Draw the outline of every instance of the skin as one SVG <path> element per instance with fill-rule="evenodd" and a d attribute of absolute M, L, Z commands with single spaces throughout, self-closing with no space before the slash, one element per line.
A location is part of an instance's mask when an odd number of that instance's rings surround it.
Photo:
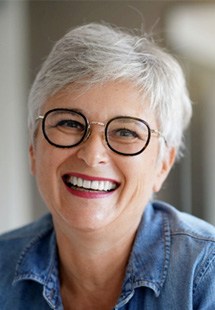
<path fill-rule="evenodd" d="M 167 155 L 163 161 L 158 160 L 159 146 L 159 141 L 156 137 L 152 137 L 149 145 L 143 153 L 133 157 L 120 156 L 109 149 L 106 145 L 104 139 L 104 129 L 93 124 L 91 136 L 81 145 L 68 149 L 62 149 L 54 147 L 47 142 L 42 134 L 41 125 L 39 125 L 35 140 L 29 149 L 32 174 L 35 176 L 40 193 L 46 204 L 52 214 L 58 243 L 60 260 L 61 293 L 65 309 L 105 309 L 111 309 L 116 302 L 119 295 L 125 270 L 133 240 L 145 206 L 153 193 L 159 191 L 173 164 L 175 157 L 175 149 L 166 149 Z M 141 118 L 147 121 L 151 128 L 158 129 L 154 115 L 147 107 L 147 102 L 143 104 L 136 88 L 132 83 L 123 81 L 123 82 L 111 82 L 100 85 L 95 85 L 85 92 L 81 93 L 71 87 L 58 93 L 47 101 L 42 109 L 42 114 L 53 108 L 77 108 L 91 121 L 106 122 L 111 118 L 120 115 L 127 115 Z M 69 191 L 62 178 L 66 174 L 78 174 L 91 178 L 102 178 L 114 180 L 119 186 L 116 190 L 108 194 L 100 193 L 95 197 L 90 194 L 77 195 Z M 68 295 L 74 301 L 72 307 Z"/>

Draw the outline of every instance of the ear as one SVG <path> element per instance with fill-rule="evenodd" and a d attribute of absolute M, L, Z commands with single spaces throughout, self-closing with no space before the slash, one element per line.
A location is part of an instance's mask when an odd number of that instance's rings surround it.
<path fill-rule="evenodd" d="M 29 147 L 29 163 L 30 171 L 33 176 L 35 175 L 36 167 L 35 152 L 35 148 L 32 143 Z"/>
<path fill-rule="evenodd" d="M 165 156 L 165 158 L 158 163 L 158 171 L 153 189 L 154 192 L 158 192 L 161 189 L 162 185 L 167 177 L 175 161 L 176 155 L 176 150 L 175 148 L 170 148 Z"/>

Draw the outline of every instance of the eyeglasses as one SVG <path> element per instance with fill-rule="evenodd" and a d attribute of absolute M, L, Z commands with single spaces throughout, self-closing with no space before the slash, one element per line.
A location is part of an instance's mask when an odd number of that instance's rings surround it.
<path fill-rule="evenodd" d="M 37 120 L 42 120 L 42 129 L 45 139 L 52 145 L 59 148 L 71 148 L 77 146 L 88 139 L 91 133 L 91 126 L 96 125 L 104 127 L 104 130 L 106 143 L 111 150 L 118 154 L 126 156 L 132 156 L 137 155 L 145 150 L 149 143 L 152 135 L 159 136 L 163 138 L 166 144 L 164 136 L 158 131 L 150 128 L 148 124 L 143 120 L 135 117 L 125 116 L 118 116 L 111 119 L 106 123 L 104 123 L 93 121 L 89 122 L 87 118 L 80 112 L 72 109 L 61 109 L 57 108 L 48 111 L 43 115 L 38 116 Z"/>

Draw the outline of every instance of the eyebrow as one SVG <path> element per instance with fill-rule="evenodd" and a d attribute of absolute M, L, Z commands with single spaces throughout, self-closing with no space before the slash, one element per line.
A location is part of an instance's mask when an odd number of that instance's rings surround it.
<path fill-rule="evenodd" d="M 63 109 L 71 110 L 72 111 L 79 112 L 83 114 L 85 113 L 82 109 L 74 108 L 62 108 Z M 60 108 L 60 109 L 61 109 L 61 108 Z"/>
<path fill-rule="evenodd" d="M 66 108 L 63 107 L 59 108 L 56 109 L 64 109 L 69 110 L 83 114 L 87 119 L 89 122 L 89 116 L 87 116 L 87 111 L 84 110 L 80 108 L 76 108 L 68 107 Z M 128 114 L 130 115 L 126 114 L 118 114 L 110 118 L 111 119 L 117 117 L 125 117 L 138 118 L 140 117 L 132 115 Z M 108 122 L 109 118 L 108 120 L 104 121 L 104 123 Z"/>
<path fill-rule="evenodd" d="M 58 109 L 64 109 L 73 111 L 81 113 L 84 115 L 88 114 L 87 113 L 86 111 L 80 108 L 76 108 L 70 107 L 69 108 L 61 107 L 60 108 L 56 107 Z M 118 114 L 112 117 L 139 117 L 137 116 L 129 115 L 125 114 Z"/>

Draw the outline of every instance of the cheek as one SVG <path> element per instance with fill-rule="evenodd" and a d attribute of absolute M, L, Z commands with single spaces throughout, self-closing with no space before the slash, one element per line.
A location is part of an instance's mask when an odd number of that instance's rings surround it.
<path fill-rule="evenodd" d="M 55 152 L 45 148 L 40 148 L 38 147 L 35 158 L 35 172 L 34 174 L 37 185 L 37 187 L 42 198 L 44 202 L 47 206 L 48 207 L 52 206 L 54 201 L 58 204 L 59 196 L 59 185 L 60 181 L 58 172 L 58 168 L 60 165 L 59 157 Z"/>
<path fill-rule="evenodd" d="M 36 179 L 38 184 L 46 182 L 46 178 L 50 179 L 50 175 L 54 173 L 58 164 L 59 156 L 56 156 L 53 151 L 54 149 L 51 148 L 42 141 L 37 141 L 33 147 L 31 145 L 30 150 L 30 152 L 31 170 Z"/>
<path fill-rule="evenodd" d="M 158 181 L 159 177 L 159 171 L 160 169 L 158 163 L 156 154 L 158 153 L 156 152 L 150 152 L 143 154 L 136 166 L 132 169 L 133 171 L 135 183 L 137 184 L 137 189 L 139 192 L 140 196 L 145 197 L 149 200 L 154 192 L 154 188 Z"/>
<path fill-rule="evenodd" d="M 151 192 L 154 184 L 155 177 L 156 165 L 155 161 L 152 157 L 146 156 L 143 153 L 142 156 L 134 158 L 130 158 L 130 161 L 125 164 L 124 167 L 124 173 L 126 182 L 129 186 L 131 191 L 137 196 L 142 197 L 147 193 L 145 192 Z"/>

